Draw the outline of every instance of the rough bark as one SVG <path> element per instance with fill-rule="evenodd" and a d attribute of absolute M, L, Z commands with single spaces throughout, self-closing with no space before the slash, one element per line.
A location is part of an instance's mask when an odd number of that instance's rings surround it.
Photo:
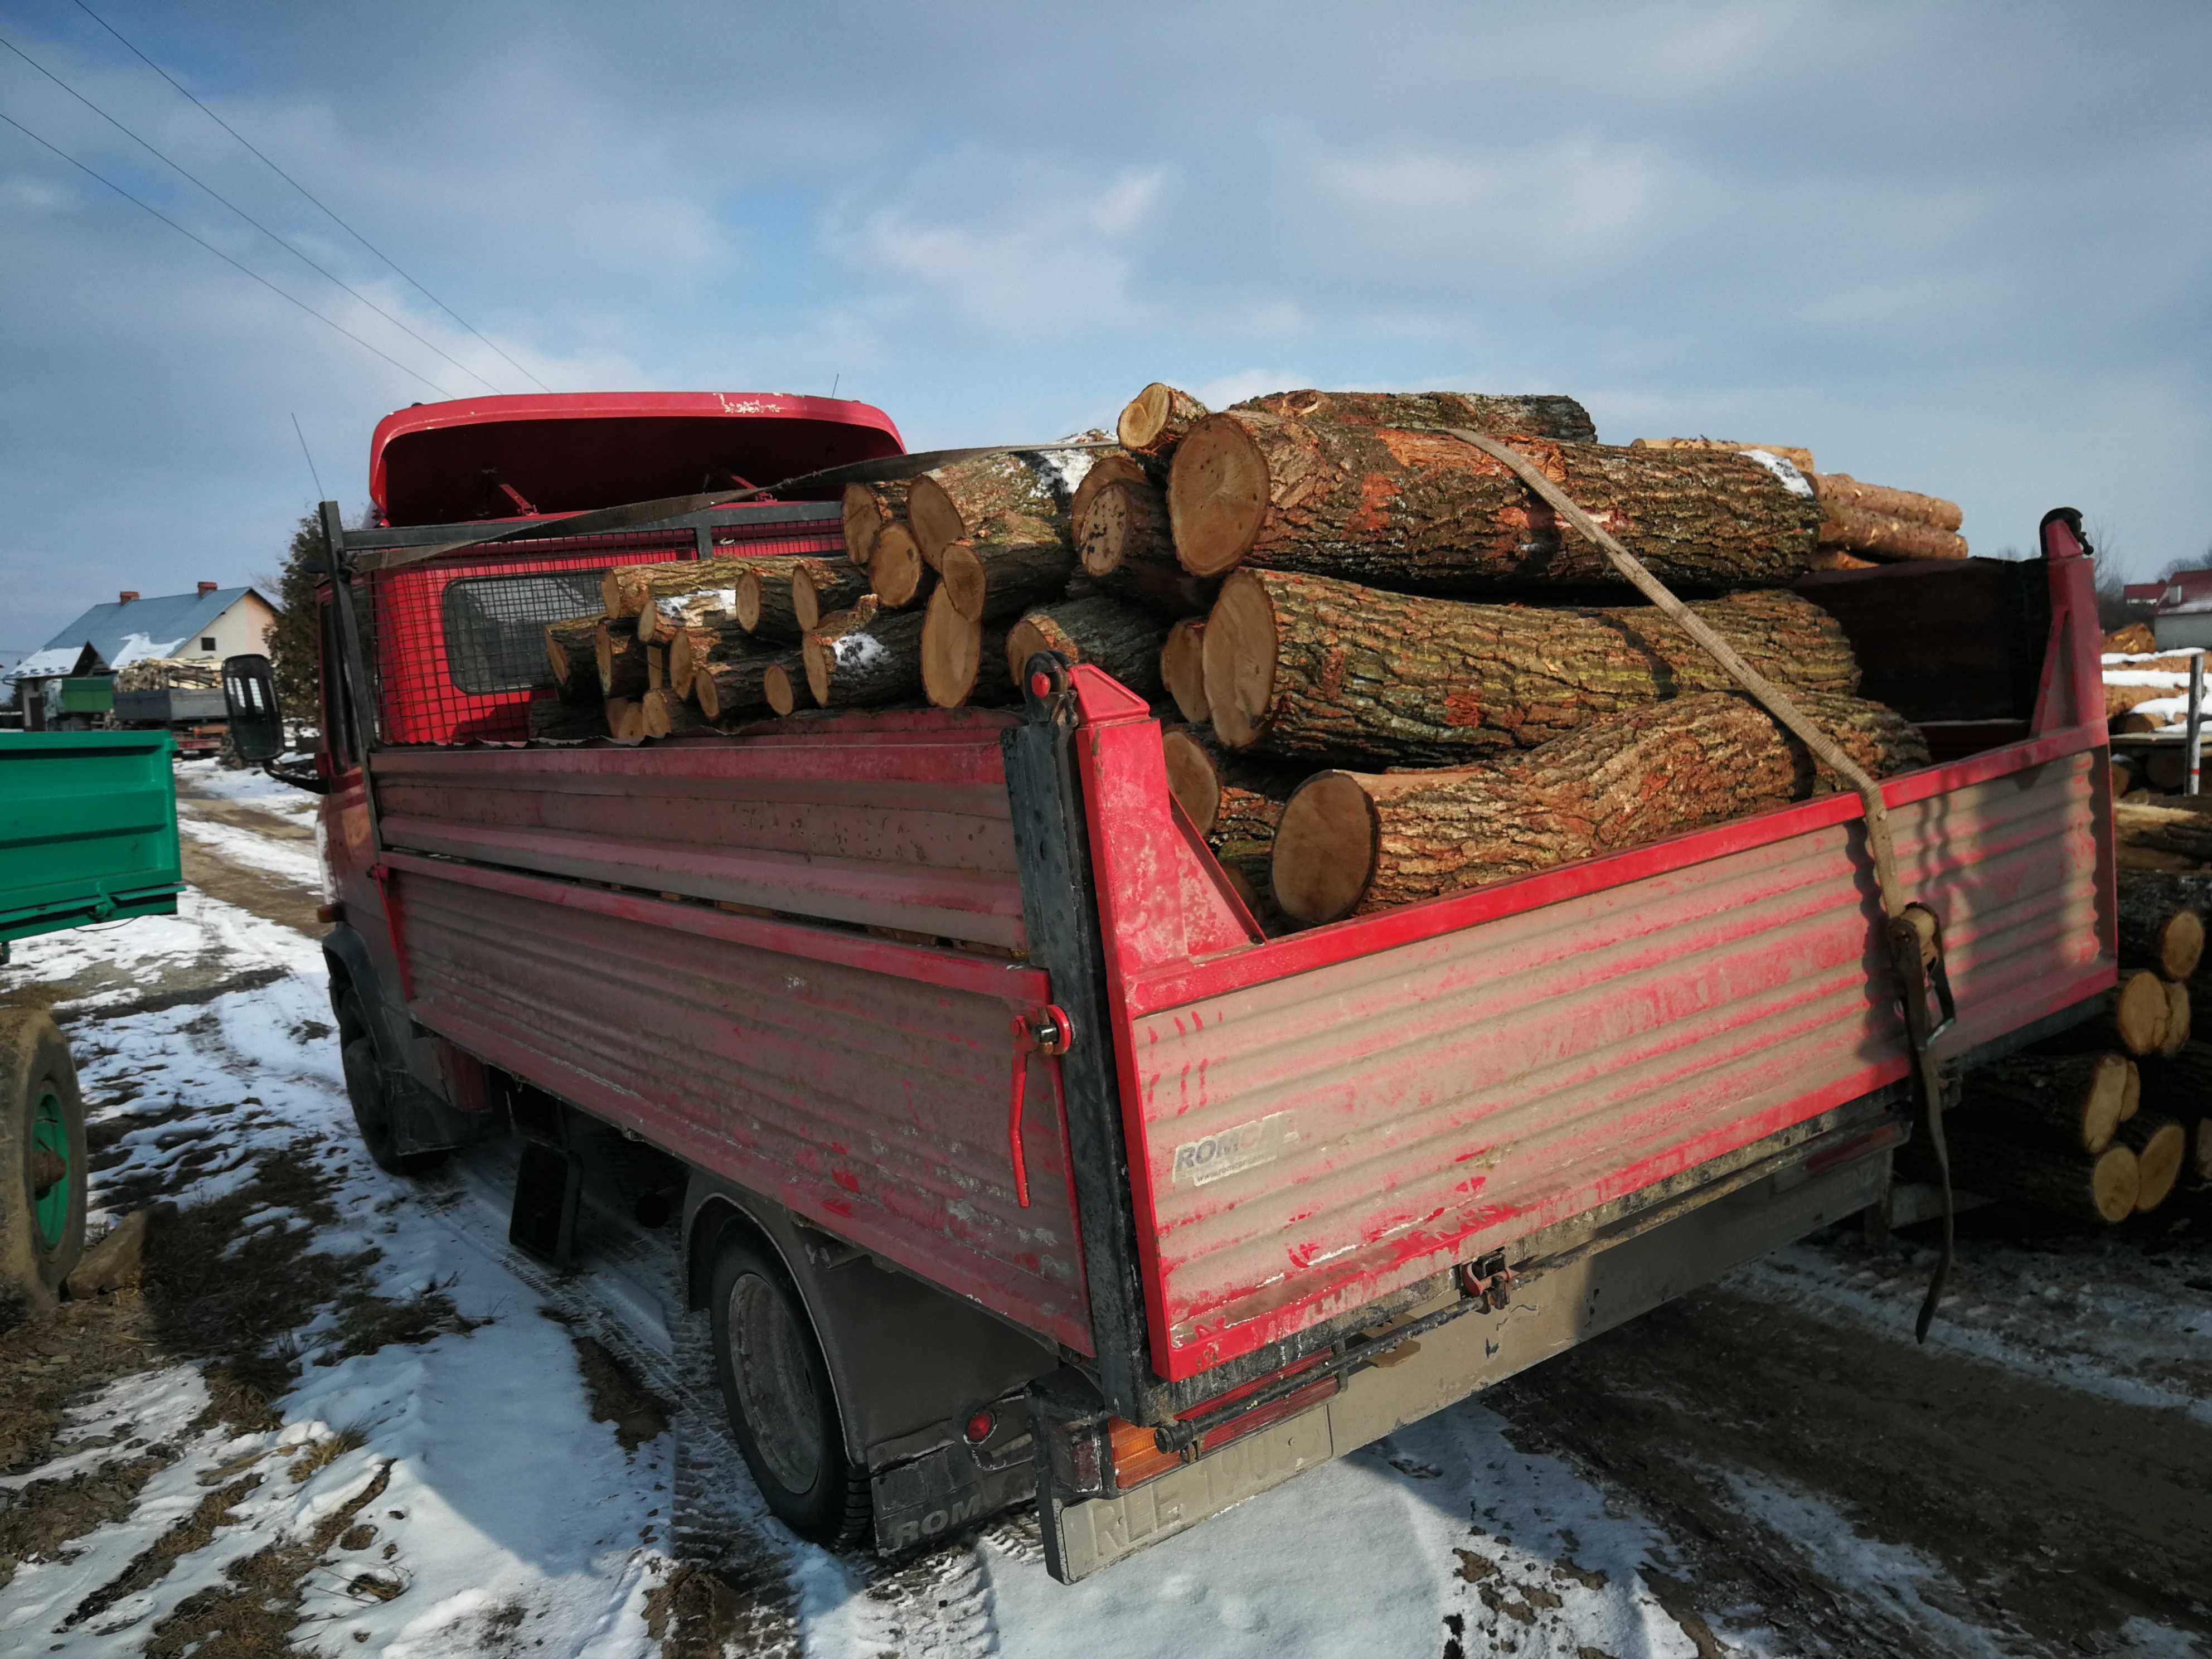
<path fill-rule="evenodd" d="M 608 735 L 619 741 L 636 741 L 643 737 L 643 713 L 638 698 L 630 696 L 608 696 L 604 704 Z"/>
<path fill-rule="evenodd" d="M 1443 392 L 1396 393 L 1322 392 L 1310 389 L 1269 393 L 1232 405 L 1231 411 L 1250 411 L 1348 425 L 1434 429 L 1461 426 L 1498 436 L 1528 435 L 1583 443 L 1596 442 L 1595 428 L 1586 410 L 1574 398 L 1559 395 L 1491 395 Z"/>
<path fill-rule="evenodd" d="M 1115 438 L 1127 450 L 1139 455 L 1159 457 L 1169 454 L 1189 429 L 1210 413 L 1205 405 L 1190 394 L 1161 382 L 1148 383 L 1122 410 L 1117 421 Z"/>
<path fill-rule="evenodd" d="M 633 631 L 603 618 L 594 628 L 594 660 L 605 698 L 634 698 L 647 689 L 647 647 L 636 639 Z"/>
<path fill-rule="evenodd" d="M 2105 1051 L 2060 1055 L 2031 1054 L 2017 1056 L 1967 1073 L 1964 1089 L 1964 1108 L 1979 1127 L 2042 1138 L 2073 1152 L 2096 1153 L 2108 1146 L 2121 1123 L 2134 1063 L 2124 1054 Z"/>
<path fill-rule="evenodd" d="M 1775 720 L 1745 696 L 1717 692 L 1695 695 L 1613 716 L 1537 748 L 1472 769 L 1382 774 L 1326 771 L 1307 781 L 1291 798 L 1276 839 L 1271 882 L 1277 901 L 1296 919 L 1319 923 L 1464 890 L 1768 810 L 1839 786 Z M 1877 777 L 1927 763 L 1927 749 L 1916 727 L 1885 706 L 1851 697 L 1807 693 L 1800 705 L 1853 758 Z"/>
<path fill-rule="evenodd" d="M 556 688 L 564 698 L 597 702 L 603 695 L 598 669 L 597 638 L 600 618 L 595 616 L 573 618 L 549 624 L 544 631 L 547 656 Z"/>
<path fill-rule="evenodd" d="M 1110 675 L 1147 702 L 1160 693 L 1158 654 L 1169 624 L 1149 611 L 1103 594 L 1030 611 L 1009 631 L 1006 653 L 1011 678 L 1018 686 L 1029 658 L 1039 651 L 1059 651 L 1073 664 L 1088 663 Z"/>
<path fill-rule="evenodd" d="M 1090 505 L 1104 489 L 1119 483 L 1146 483 L 1164 490 L 1167 475 L 1166 463 L 1147 457 L 1134 456 L 1124 449 L 1093 452 L 1091 464 L 1076 486 L 1070 504 L 1071 538 L 1079 550 L 1082 544 Z"/>
<path fill-rule="evenodd" d="M 877 537 L 884 526 L 905 515 L 909 486 L 905 481 L 881 483 L 854 483 L 845 486 L 842 497 L 842 523 L 848 562 L 865 571 L 871 562 Z"/>
<path fill-rule="evenodd" d="M 741 625 L 759 639 L 792 642 L 799 641 L 809 627 L 819 622 L 821 614 L 802 615 L 802 605 L 811 605 L 813 593 L 849 591 L 847 605 L 867 590 L 858 573 L 817 556 L 793 555 L 755 558 L 737 585 L 734 615 Z M 803 598 L 797 588 L 803 572 L 811 591 Z"/>
<path fill-rule="evenodd" d="M 702 714 L 672 689 L 649 691 L 641 703 L 643 732 L 648 738 L 660 738 L 710 729 Z"/>
<path fill-rule="evenodd" d="M 598 700 L 571 700 L 556 696 L 534 696 L 528 706 L 529 735 L 532 741 L 581 741 L 607 736 L 608 726 L 604 708 Z"/>
<path fill-rule="evenodd" d="M 935 568 L 943 549 L 956 542 L 1053 540 L 1066 538 L 1067 509 L 1057 471 L 1035 454 L 1006 453 L 985 456 L 956 463 L 915 478 L 909 489 L 908 520 L 923 562 Z"/>
<path fill-rule="evenodd" d="M 1079 546 L 1084 570 L 1106 591 L 1175 618 L 1204 614 L 1218 594 L 1219 579 L 1191 575 L 1182 568 L 1175 554 L 1164 492 L 1147 483 L 1126 482 L 1108 487 L 1092 500 Z"/>
<path fill-rule="evenodd" d="M 1847 474 L 1808 474 L 1824 512 L 1832 508 L 1854 508 L 1929 526 L 1942 532 L 1959 532 L 1964 518 L 1959 505 L 1947 500 L 1909 491 L 1862 483 Z"/>
<path fill-rule="evenodd" d="M 2170 981 L 2185 980 L 2196 971 L 2204 950 L 2204 927 L 2202 915 L 2191 906 L 2175 902 L 2166 884 L 2143 880 L 2136 872 L 2121 872 L 2117 889 L 2119 956 L 2123 966 L 2153 969 Z"/>
<path fill-rule="evenodd" d="M 871 590 L 866 574 L 846 563 L 820 559 L 804 560 L 793 573 L 790 586 L 792 609 L 802 629 L 815 629 L 824 617 L 852 606 Z"/>
<path fill-rule="evenodd" d="M 824 619 L 820 626 L 807 633 L 804 643 L 805 679 L 816 703 L 823 708 L 850 708 L 892 702 L 917 695 L 921 689 L 921 635 L 926 617 L 919 612 L 879 612 L 872 606 L 864 606 Z"/>
<path fill-rule="evenodd" d="M 1391 594 L 1323 577 L 1242 570 L 1227 580 L 1201 640 L 1206 699 L 1216 732 L 1232 748 L 1260 746 L 1283 757 L 1371 765 L 1462 765 L 1505 748 L 1531 747 L 1605 716 L 1689 692 L 1734 689 L 1729 676 L 1682 631 L 1649 606 L 1574 610 L 1478 605 Z M 1748 592 L 1692 605 L 1694 611 L 1762 672 L 1792 690 L 1854 693 L 1858 671 L 1839 624 L 1815 605 L 1787 592 Z"/>
<path fill-rule="evenodd" d="M 1171 728 L 1163 734 L 1164 757 L 1170 790 L 1200 834 L 1211 837 L 1217 832 L 1272 842 L 1285 805 L 1304 778 L 1295 769 L 1273 766 L 1225 749 L 1206 727 Z"/>
<path fill-rule="evenodd" d="M 1202 647 L 1205 623 L 1203 617 L 1187 617 L 1172 623 L 1161 650 L 1160 672 L 1164 687 L 1184 719 L 1194 725 L 1206 724 L 1210 717 L 1205 693 Z"/>
<path fill-rule="evenodd" d="M 665 642 L 682 628 L 708 621 L 714 617 L 735 614 L 738 588 L 734 585 L 708 586 L 677 594 L 658 595 L 640 609 L 635 617 L 635 630 L 640 640 L 647 643 Z"/>
<path fill-rule="evenodd" d="M 1408 591 L 1465 596 L 1522 584 L 1624 586 L 1600 548 L 1571 532 L 1499 460 L 1444 433 L 1297 421 L 1255 411 L 1227 412 L 1200 422 L 1176 451 L 1168 493 L 1176 556 L 1192 574 L 1218 575 L 1238 565 L 1312 572 Z M 1820 510 L 1807 485 L 1802 495 L 1757 460 L 1727 453 L 1621 449 L 1529 439 L 1517 446 L 1667 584 L 1695 588 L 1729 588 L 1790 582 L 1808 570 Z"/>
<path fill-rule="evenodd" d="M 614 618 L 635 617 L 649 599 L 722 587 L 734 587 L 738 574 L 753 562 L 748 559 L 720 557 L 708 560 L 685 560 L 647 564 L 618 565 L 609 569 L 602 578 L 601 594 L 605 613 Z"/>
<path fill-rule="evenodd" d="M 1977 1129 L 1963 1121 L 1953 1120 L 1946 1127 L 1954 1184 L 1973 1192 L 2081 1221 L 2107 1224 L 2118 1224 L 2134 1212 L 2141 1180 L 2135 1152 L 2116 1143 L 2097 1154 L 2070 1152 L 2039 1141 L 2021 1139 L 2001 1132 Z M 1925 1172 L 1927 1167 L 1917 1146 L 1902 1162 L 1915 1173 Z"/>
<path fill-rule="evenodd" d="M 911 607 L 927 598 L 934 580 L 934 571 L 923 562 L 908 526 L 901 520 L 884 526 L 877 537 L 868 573 L 870 590 L 876 597 L 879 609 L 896 610 Z"/>
<path fill-rule="evenodd" d="M 2115 836 L 2122 846 L 2175 854 L 2199 863 L 2212 861 L 2212 814 L 2123 801 L 2113 804 Z"/>
<path fill-rule="evenodd" d="M 706 720 L 719 722 L 770 707 L 765 678 L 771 667 L 780 665 L 789 675 L 803 673 L 803 650 L 799 647 L 736 641 L 721 643 L 695 666 L 690 690 Z"/>
<path fill-rule="evenodd" d="M 2118 1127 L 2114 1144 L 2133 1152 L 2138 1164 L 2138 1189 L 2134 1206 L 2136 1214 L 2154 1210 L 2167 1199 L 2182 1174 L 2190 1149 L 2188 1132 L 2183 1124 L 2162 1114 L 2145 1111 Z"/>
<path fill-rule="evenodd" d="M 1006 659 L 1006 628 L 970 619 L 953 606 L 949 580 L 933 594 L 925 613 L 921 648 L 921 675 L 924 696 L 933 707 L 951 708 L 965 704 L 1001 702 L 1010 700 L 1018 689 L 999 670 Z"/>
<path fill-rule="evenodd" d="M 954 542 L 941 551 L 939 562 L 939 591 L 947 594 L 952 607 L 972 622 L 982 623 L 1010 617 L 1063 596 L 1068 580 L 1076 568 L 1076 555 L 1063 539 L 1019 542 Z"/>
<path fill-rule="evenodd" d="M 2102 687 L 2106 717 L 2108 722 L 2120 720 L 2142 703 L 2162 700 L 2185 694 L 2185 688 L 2148 685 L 2119 685 L 2107 683 Z"/>
<path fill-rule="evenodd" d="M 1819 545 L 1877 561 L 1955 560 L 1968 557 L 1968 546 L 1963 537 L 1935 526 L 1858 507 L 1823 504 L 1818 535 Z"/>
<path fill-rule="evenodd" d="M 1814 464 L 1811 450 L 1797 446 L 1758 443 L 1745 443 L 1703 438 L 1676 438 L 1652 439 L 1640 438 L 1632 441 L 1630 448 L 1666 450 L 1698 450 L 1742 453 L 1759 449 L 1788 461 L 1809 479 L 1813 477 Z"/>

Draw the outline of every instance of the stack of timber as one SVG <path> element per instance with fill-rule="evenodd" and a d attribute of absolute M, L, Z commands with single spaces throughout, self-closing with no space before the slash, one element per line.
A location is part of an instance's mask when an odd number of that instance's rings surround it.
<path fill-rule="evenodd" d="M 215 659 L 145 658 L 123 665 L 115 671 L 113 690 L 119 691 L 173 690 L 220 690 L 222 687 L 222 661 Z"/>

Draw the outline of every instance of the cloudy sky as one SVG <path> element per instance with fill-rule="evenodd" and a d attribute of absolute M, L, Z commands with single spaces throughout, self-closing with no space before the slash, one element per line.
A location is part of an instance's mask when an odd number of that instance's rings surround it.
<path fill-rule="evenodd" d="M 880 404 L 916 447 L 1041 437 L 1102 421 L 1146 380 L 1170 379 L 1216 402 L 1275 386 L 1443 386 L 1578 396 L 1607 441 L 1693 433 L 1811 447 L 1821 467 L 1959 499 L 1978 550 L 2026 548 L 2045 507 L 2075 504 L 2131 573 L 2212 545 L 2212 6 L 2172 5 L 346 5 L 88 0 L 107 21 L 531 373 L 552 387 L 830 391 Z M 436 346 L 413 340 L 166 167 L 15 53 L 0 50 L 0 110 L 417 373 L 419 380 L 316 321 L 15 131 L 0 124 L 0 648 L 36 646 L 89 603 L 266 572 L 316 492 L 291 423 L 296 414 L 328 493 L 358 508 L 374 422 L 412 400 L 528 386 L 522 374 L 334 225 L 67 0 L 0 0 L 0 36 Z"/>

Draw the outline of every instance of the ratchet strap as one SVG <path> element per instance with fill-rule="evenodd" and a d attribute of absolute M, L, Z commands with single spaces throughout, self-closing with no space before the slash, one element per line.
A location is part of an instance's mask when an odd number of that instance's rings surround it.
<path fill-rule="evenodd" d="M 1943 1125 L 1944 1099 L 1941 1066 L 1931 1045 L 1953 1023 L 1956 1015 L 1943 957 L 1942 921 L 1929 908 L 1906 898 L 1898 871 L 1888 813 L 1878 783 L 1798 708 L 1778 686 L 1754 668 L 1528 458 L 1491 435 L 1453 427 L 1446 431 L 1503 464 L 1565 521 L 1597 546 L 1618 572 L 1718 663 L 1820 762 L 1849 782 L 1859 798 L 1883 915 L 1884 944 L 1900 995 L 1917 1114 L 1936 1170 L 1942 1194 L 1942 1239 L 1938 1261 L 1916 1322 L 1916 1339 L 1924 1342 L 1954 1261 L 1954 1201 Z"/>

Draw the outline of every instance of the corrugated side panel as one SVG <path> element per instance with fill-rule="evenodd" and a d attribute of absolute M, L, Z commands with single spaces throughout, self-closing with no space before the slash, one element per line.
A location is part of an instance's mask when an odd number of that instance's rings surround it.
<path fill-rule="evenodd" d="M 1012 1012 L 1042 991 L 1042 975 L 1025 967 L 850 936 L 841 961 L 808 952 L 805 935 L 823 930 L 723 915 L 701 907 L 579 890 L 541 877 L 501 877 L 495 886 L 413 860 L 394 877 L 415 1017 L 476 1054 L 789 1208 L 959 1294 L 1087 1353 L 1091 1341 L 1062 1123 L 1043 1067 L 1032 1061 L 1024 1124 L 1032 1205 L 1021 1209 L 1012 1194 L 1007 1124 Z M 911 973 L 878 971 L 869 962 L 911 957 Z"/>
<path fill-rule="evenodd" d="M 823 721 L 811 741 L 710 740 L 631 748 L 382 750 L 374 759 L 382 830 L 387 846 L 510 868 L 1019 950 L 1024 947 L 1019 886 L 995 721 L 946 722 L 931 731 L 870 730 L 864 716 L 842 732 Z"/>
<path fill-rule="evenodd" d="M 1157 1274 L 1168 1331 L 1167 1376 L 1184 1376 L 1355 1307 L 1475 1252 L 1647 1185 L 1904 1075 L 1896 1014 L 1870 988 L 1875 903 L 1851 823 L 1833 825 L 1444 934 L 1136 1017 L 1132 1023 L 1146 1175 L 1156 1218 Z M 1905 884 L 1943 914 L 1963 1047 L 2001 1035 L 2087 994 L 2112 969 L 2100 940 L 2093 754 L 2073 753 L 2033 769 L 1892 809 Z"/>

